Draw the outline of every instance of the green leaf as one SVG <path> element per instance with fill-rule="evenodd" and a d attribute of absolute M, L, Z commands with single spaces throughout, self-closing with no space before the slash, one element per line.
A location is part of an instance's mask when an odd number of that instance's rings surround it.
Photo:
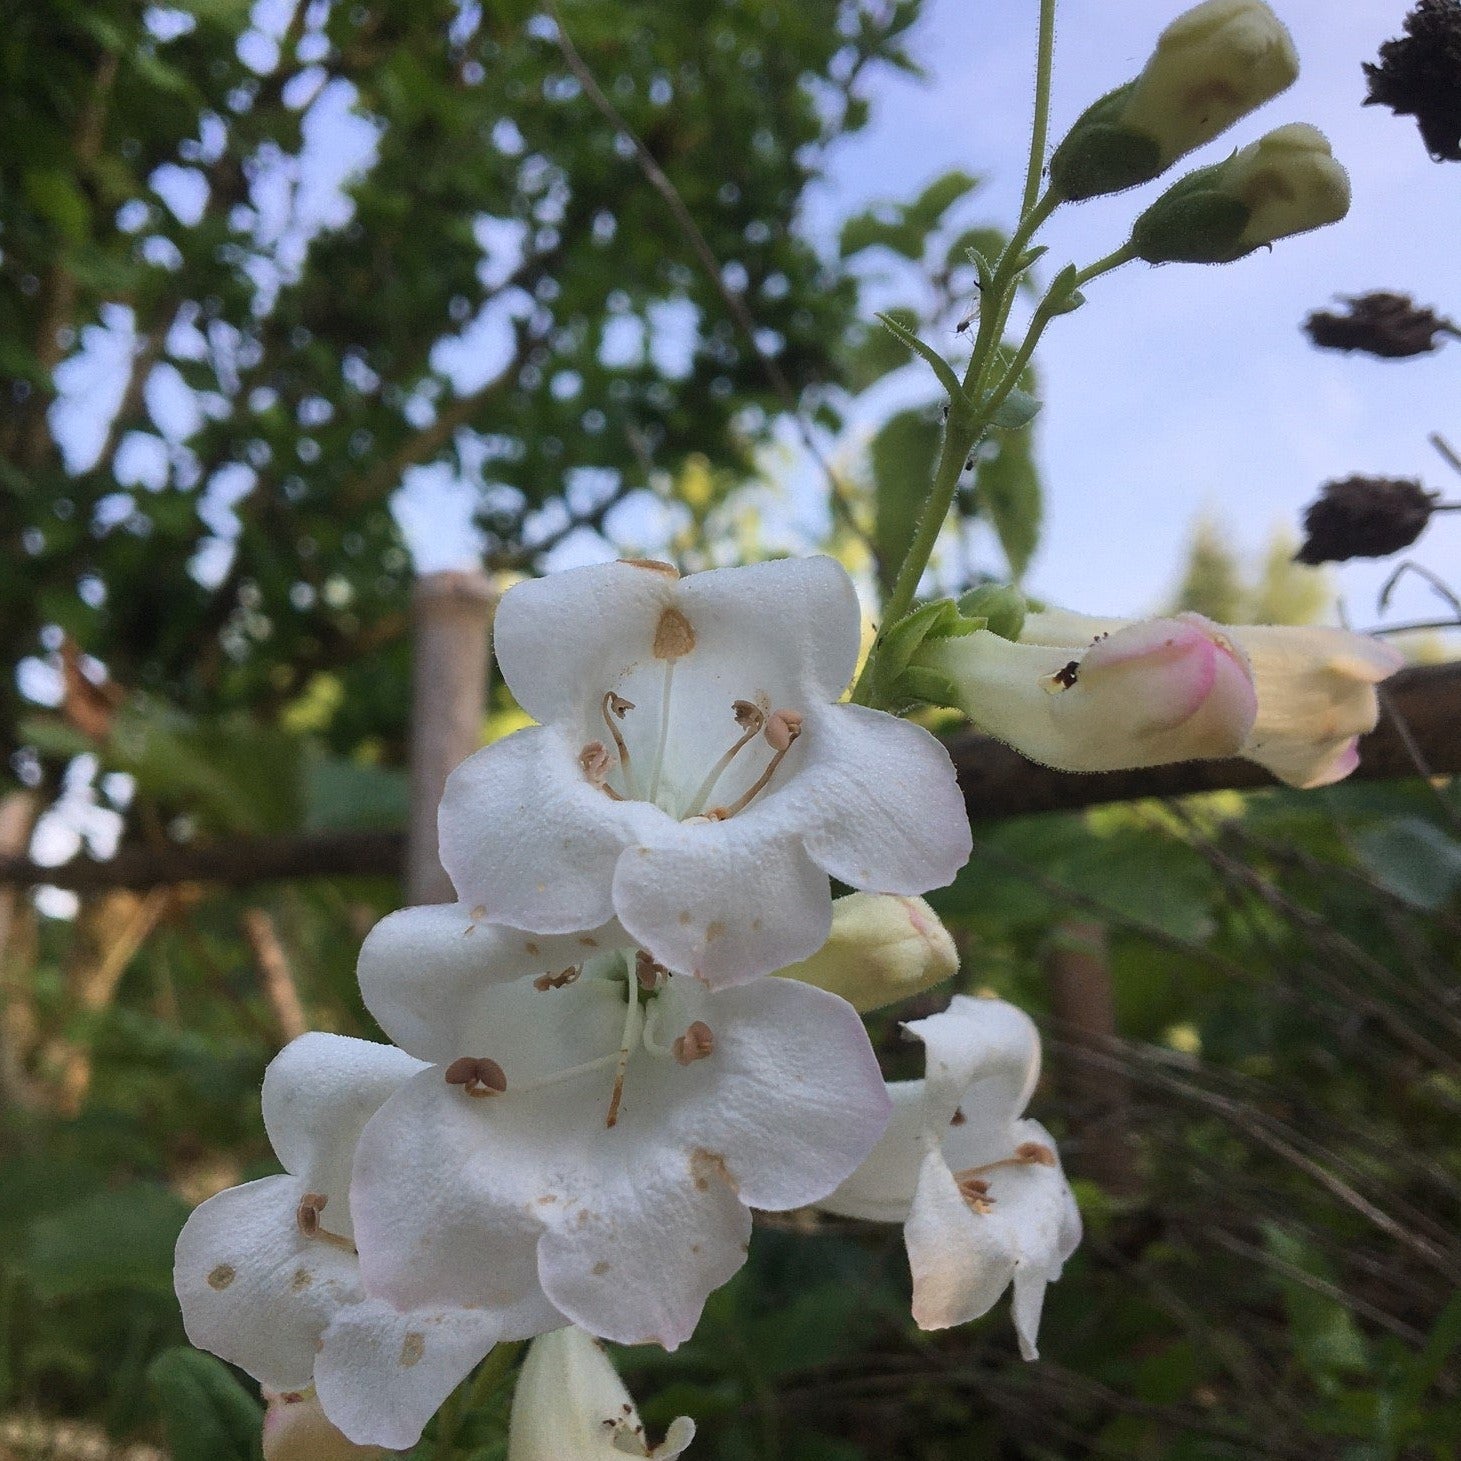
<path fill-rule="evenodd" d="M 172 1461 L 251 1461 L 261 1454 L 263 1410 L 223 1362 L 214 1357 L 180 1345 L 163 1351 L 153 1361 L 147 1371 L 148 1382 L 159 1400 Z"/>
<path fill-rule="evenodd" d="M 139 1182 L 94 1194 L 59 1211 L 42 1216 L 32 1223 L 21 1264 L 31 1285 L 44 1300 L 96 1294 L 122 1289 L 171 1296 L 174 1245 L 191 1208 L 184 1200 L 166 1188 L 149 1183 Z"/>
<path fill-rule="evenodd" d="M 939 225 L 948 209 L 978 187 L 980 180 L 958 169 L 946 173 L 929 184 L 915 201 L 904 208 L 904 216 L 908 223 L 922 230 L 925 235 Z"/>
<path fill-rule="evenodd" d="M 338 757 L 311 758 L 304 768 L 304 826 L 308 831 L 400 827 L 406 822 L 409 796 L 407 778 L 400 769 L 360 764 Z"/>
<path fill-rule="evenodd" d="M 1298 1359 L 1316 1379 L 1366 1369 L 1369 1362 L 1365 1341 L 1348 1309 L 1336 1299 L 1299 1278 L 1279 1278 Z M 1299 1269 L 1324 1283 L 1333 1283 L 1333 1276 L 1325 1262 L 1295 1235 L 1271 1223 L 1263 1223 L 1264 1246 L 1290 1269 Z"/>
<path fill-rule="evenodd" d="M 1355 849 L 1360 862 L 1373 878 L 1394 894 L 1421 910 L 1434 911 L 1448 902 L 1461 884 L 1461 842 L 1430 822 L 1418 817 L 1405 817 L 1371 827 L 1355 837 Z"/>
<path fill-rule="evenodd" d="M 883 587 L 890 587 L 912 541 L 920 512 L 931 487 L 942 430 L 926 410 L 907 410 L 890 417 L 872 441 L 870 455 L 876 510 L 875 538 Z"/>
<path fill-rule="evenodd" d="M 965 400 L 962 384 L 953 369 L 941 355 L 892 315 L 887 313 L 879 313 L 877 317 L 903 344 L 916 353 L 928 363 L 949 395 L 952 402 L 959 403 Z"/>
<path fill-rule="evenodd" d="M 839 242 L 840 256 L 845 259 L 875 247 L 884 247 L 914 262 L 921 259 L 924 249 L 924 235 L 922 231 L 905 220 L 901 209 L 894 218 L 869 211 L 855 216 L 844 223 Z"/>
<path fill-rule="evenodd" d="M 1017 582 L 1023 574 L 1038 544 L 1043 513 L 1041 484 L 1032 454 L 1030 433 L 1021 431 L 999 439 L 997 453 L 977 460 L 975 482 L 980 507 L 994 528 L 1009 565 L 1012 576 Z"/>
<path fill-rule="evenodd" d="M 863 391 L 888 374 L 908 364 L 907 351 L 900 339 L 881 326 L 873 326 L 865 330 L 850 355 L 847 370 L 847 386 L 854 393 Z M 886 312 L 889 317 L 895 319 L 910 333 L 915 333 L 918 323 L 917 312 L 907 307 L 895 307 Z"/>

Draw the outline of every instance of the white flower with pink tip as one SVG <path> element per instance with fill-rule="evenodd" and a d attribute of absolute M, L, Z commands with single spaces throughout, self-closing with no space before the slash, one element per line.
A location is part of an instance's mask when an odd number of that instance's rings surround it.
<path fill-rule="evenodd" d="M 513 587 L 496 611 L 495 648 L 502 675 L 524 709 L 541 722 L 471 756 L 450 778 L 440 813 L 441 857 L 463 903 L 481 918 L 548 935 L 616 920 L 660 965 L 718 986 L 740 983 L 808 956 L 826 941 L 831 919 L 829 877 L 871 891 L 914 895 L 951 881 L 971 851 L 969 828 L 949 757 L 924 729 L 865 707 L 837 703 L 856 666 L 861 618 L 851 580 L 835 561 L 815 556 L 705 572 L 682 579 L 666 565 L 619 562 L 567 571 Z"/>

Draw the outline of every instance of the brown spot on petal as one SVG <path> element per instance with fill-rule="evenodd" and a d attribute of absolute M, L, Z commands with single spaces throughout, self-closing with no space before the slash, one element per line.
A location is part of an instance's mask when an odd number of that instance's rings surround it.
<path fill-rule="evenodd" d="M 693 921 L 693 916 L 689 910 L 681 910 L 678 916 L 678 922 L 683 926 L 689 926 Z"/>
<path fill-rule="evenodd" d="M 956 1127 L 966 1124 L 967 1118 L 961 1109 L 956 1109 L 951 1119 L 950 1125 Z"/>
<path fill-rule="evenodd" d="M 595 948 L 599 947 L 598 940 L 592 937 L 584 936 L 579 939 L 580 945 L 587 948 Z"/>
<path fill-rule="evenodd" d="M 652 652 L 656 659 L 672 661 L 689 654 L 694 648 L 696 643 L 695 633 L 688 619 L 677 609 L 668 606 L 661 614 L 655 633 Z"/>
<path fill-rule="evenodd" d="M 398 1363 L 404 1368 L 409 1368 L 417 1364 L 423 1358 L 425 1346 L 424 1337 L 421 1333 L 412 1331 L 406 1334 L 403 1340 Z"/>
<path fill-rule="evenodd" d="M 291 1281 L 291 1292 L 298 1293 L 309 1287 L 313 1281 L 313 1276 L 306 1268 L 300 1268 L 295 1271 Z"/>
<path fill-rule="evenodd" d="M 236 1276 L 236 1269 L 231 1265 L 224 1263 L 217 1266 L 207 1275 L 207 1283 L 216 1291 L 221 1291 L 227 1288 L 234 1280 Z"/>
<path fill-rule="evenodd" d="M 604 1260 L 600 1260 L 592 1266 L 591 1273 L 597 1277 L 601 1277 L 609 1272 L 611 1268 L 611 1264 Z"/>
<path fill-rule="evenodd" d="M 529 941 L 524 944 L 524 951 L 530 956 L 537 957 L 541 955 L 541 950 L 539 944 Z"/>
<path fill-rule="evenodd" d="M 697 1147 L 691 1152 L 690 1165 L 696 1189 L 703 1192 L 709 1190 L 712 1179 L 723 1182 L 734 1192 L 738 1192 L 738 1184 L 729 1172 L 722 1154 Z"/>
<path fill-rule="evenodd" d="M 705 932 L 705 938 L 708 943 L 724 936 L 728 930 L 725 923 L 721 921 L 713 921 L 707 925 Z"/>

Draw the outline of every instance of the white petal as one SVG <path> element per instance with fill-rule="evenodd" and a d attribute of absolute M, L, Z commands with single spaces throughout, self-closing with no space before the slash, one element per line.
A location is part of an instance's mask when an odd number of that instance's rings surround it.
<path fill-rule="evenodd" d="M 662 811 L 644 802 L 616 802 L 588 782 L 577 759 L 582 743 L 574 743 L 557 729 L 537 727 L 517 732 L 469 757 L 449 775 L 439 811 L 440 857 L 464 906 L 483 919 L 550 934 L 592 929 L 609 921 L 614 912 L 610 892 L 615 864 L 624 847 L 659 824 L 674 825 Z"/>
<path fill-rule="evenodd" d="M 681 582 L 677 602 L 697 634 L 696 655 L 753 666 L 757 689 L 765 691 L 774 708 L 789 707 L 804 712 L 815 702 L 835 700 L 846 688 L 855 670 L 860 641 L 860 611 L 853 582 L 840 564 L 825 555 L 798 559 L 784 559 L 693 574 Z"/>
<path fill-rule="evenodd" d="M 937 739 L 920 726 L 860 705 L 817 706 L 808 713 L 803 733 L 806 757 L 793 785 L 787 787 L 785 819 L 800 831 L 811 858 L 828 873 L 856 888 L 885 893 L 916 894 L 951 883 L 971 852 L 971 834 L 965 806 L 949 755 Z"/>
<path fill-rule="evenodd" d="M 305 1238 L 298 1229 L 296 1211 L 309 1186 L 293 1176 L 273 1176 L 226 1190 L 198 1206 L 184 1226 L 177 1243 L 174 1282 L 190 1342 L 242 1368 L 268 1387 L 285 1392 L 309 1386 L 319 1336 L 340 1308 L 361 1298 L 356 1260 L 351 1254 L 323 1240 Z"/>
<path fill-rule="evenodd" d="M 543 1193 L 535 1160 L 553 1157 L 554 1122 L 538 1132 L 529 1159 L 516 1161 L 486 1140 L 478 1102 L 445 1083 L 441 1068 L 431 1067 L 401 1089 L 368 1124 L 357 1148 L 352 1196 L 363 1277 L 369 1291 L 402 1308 L 475 1307 L 503 1316 L 522 1311 L 539 1292 L 536 1249 L 542 1226 L 535 1213 L 536 1198 Z M 504 1339 L 529 1337 L 504 1325 Z M 561 1095 L 565 1088 L 556 1088 L 545 1095 Z"/>
<path fill-rule="evenodd" d="M 404 1450 L 414 1445 L 433 1414 L 497 1341 L 499 1327 L 493 1318 L 478 1311 L 451 1309 L 400 1312 L 378 1299 L 366 1299 L 341 1311 L 325 1331 L 315 1368 L 315 1386 L 327 1418 L 353 1442 Z"/>
<path fill-rule="evenodd" d="M 491 1050 L 472 1050 L 464 1041 L 502 1021 L 504 1009 L 500 987 L 525 975 L 563 972 L 604 951 L 621 947 L 629 941 L 617 925 L 564 935 L 535 934 L 472 919 L 464 904 L 412 907 L 391 914 L 374 927 L 361 948 L 358 973 L 364 1003 L 389 1036 L 414 1055 L 443 1065 L 464 1054 L 492 1054 Z"/>
<path fill-rule="evenodd" d="M 361 1129 L 384 1101 L 422 1067 L 422 1062 L 387 1044 L 312 1031 L 291 1042 L 273 1060 L 265 1073 L 262 1095 L 263 1121 L 275 1151 L 286 1170 L 305 1181 L 307 1191 L 323 1194 L 328 1198 L 327 1228 L 344 1237 L 353 1236 L 348 1196 L 353 1151 Z"/>
<path fill-rule="evenodd" d="M 1089 616 L 1057 608 L 1026 614 L 1019 636 L 1019 643 L 1051 646 L 1076 647 L 1083 652 L 1100 636 L 1113 634 L 1134 621 L 1120 618 Z"/>
<path fill-rule="evenodd" d="M 831 894 L 826 874 L 811 861 L 794 837 L 753 809 L 723 822 L 690 825 L 665 822 L 651 837 L 627 849 L 614 872 L 613 903 L 624 929 L 656 959 L 677 972 L 696 975 L 717 986 L 743 982 L 785 966 L 814 952 L 825 943 L 831 928 Z"/>
<path fill-rule="evenodd" d="M 1028 1014 L 1004 1001 L 956 995 L 944 1012 L 905 1024 L 905 1029 L 923 1041 L 926 1049 L 925 1121 L 941 1140 L 956 1111 L 962 1111 L 965 1121 L 956 1130 L 968 1137 L 987 1131 L 1002 1136 L 1023 1111 L 1040 1075 L 1040 1046 L 1038 1032 Z"/>
<path fill-rule="evenodd" d="M 925 1144 L 922 1139 L 925 1128 L 924 1081 L 889 1082 L 888 1093 L 892 1101 L 892 1115 L 881 1138 L 863 1163 L 833 1193 L 815 1204 L 822 1209 L 833 1214 L 867 1220 L 904 1223 L 909 1216 Z"/>
<path fill-rule="evenodd" d="M 502 597 L 494 619 L 494 650 L 503 678 L 524 710 L 541 722 L 578 726 L 597 717 L 599 697 L 636 663 L 651 657 L 655 631 L 664 609 L 675 603 L 679 586 L 676 574 L 616 561 L 570 569 L 517 584 Z"/>

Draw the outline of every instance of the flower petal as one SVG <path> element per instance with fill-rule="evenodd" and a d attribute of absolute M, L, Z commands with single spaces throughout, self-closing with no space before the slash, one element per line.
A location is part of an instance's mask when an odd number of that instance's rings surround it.
<path fill-rule="evenodd" d="M 924 1149 L 924 1084 L 923 1080 L 891 1082 L 887 1088 L 892 1104 L 892 1115 L 879 1141 L 864 1161 L 831 1195 L 817 1201 L 816 1206 L 833 1214 L 873 1221 L 904 1223 L 909 1217 Z"/>
<path fill-rule="evenodd" d="M 663 824 L 621 856 L 613 879 L 613 904 L 623 926 L 656 960 L 675 971 L 698 976 L 716 987 L 743 982 L 805 958 L 825 943 L 831 928 L 831 896 L 826 874 L 807 856 L 793 836 L 773 836 L 764 819 L 747 813 L 715 824 Z"/>
<path fill-rule="evenodd" d="M 404 1451 L 414 1445 L 434 1413 L 498 1340 L 499 1326 L 493 1317 L 475 1310 L 453 1309 L 401 1312 L 379 1299 L 367 1299 L 342 1310 L 326 1330 L 315 1367 L 315 1386 L 327 1418 L 352 1441 Z M 544 1322 L 557 1322 L 549 1310 Z"/>
<path fill-rule="evenodd" d="M 968 859 L 972 844 L 968 818 L 949 755 L 935 737 L 918 725 L 860 705 L 815 706 L 805 718 L 805 762 L 782 798 L 768 798 L 766 812 L 778 811 L 788 824 L 802 830 L 804 845 L 815 862 L 832 876 L 861 890 L 912 895 L 949 884 Z"/>
<path fill-rule="evenodd" d="M 310 1384 L 319 1335 L 341 1307 L 361 1298 L 356 1259 L 333 1244 L 302 1236 L 295 1216 L 309 1186 L 296 1176 L 271 1176 L 226 1190 L 200 1204 L 184 1226 L 177 1243 L 174 1282 L 189 1341 L 246 1370 L 263 1384 L 281 1391 L 301 1390 Z"/>
<path fill-rule="evenodd" d="M 333 1034 L 310 1032 L 289 1043 L 272 1061 L 264 1077 L 262 1096 L 263 1121 L 276 1153 L 286 1170 L 304 1181 L 306 1191 L 324 1194 L 329 1200 L 328 1228 L 345 1238 L 353 1235 L 348 1197 L 353 1150 L 362 1128 L 384 1101 L 422 1067 L 422 1063 L 392 1046 Z"/>
<path fill-rule="evenodd" d="M 957 1130 L 969 1136 L 988 1131 L 999 1140 L 1023 1111 L 1039 1078 L 1040 1050 L 1038 1031 L 1028 1015 L 1005 1001 L 956 995 L 944 1012 L 906 1023 L 905 1028 L 925 1044 L 928 1074 L 924 1084 L 925 1120 L 930 1130 L 942 1136 L 958 1110 L 966 1119 Z"/>
<path fill-rule="evenodd" d="M 611 888 L 615 864 L 623 848 L 646 831 L 669 821 L 660 810 L 643 802 L 616 802 L 590 784 L 577 761 L 581 747 L 555 728 L 536 727 L 517 732 L 469 757 L 448 776 L 439 814 L 441 860 L 463 904 L 479 918 L 548 934 L 593 929 L 613 917 Z"/>
<path fill-rule="evenodd" d="M 465 1042 L 480 1031 L 490 1030 L 507 1016 L 504 998 L 514 1004 L 523 999 L 522 990 L 504 997 L 502 986 L 531 974 L 555 974 L 580 965 L 601 951 L 620 947 L 628 941 L 616 923 L 581 933 L 557 935 L 534 934 L 473 920 L 463 904 L 406 908 L 389 915 L 373 928 L 361 948 L 358 970 L 361 990 L 366 1006 L 390 1037 L 414 1055 L 444 1065 L 463 1054 L 491 1054 L 486 1050 L 472 1051 Z"/>

